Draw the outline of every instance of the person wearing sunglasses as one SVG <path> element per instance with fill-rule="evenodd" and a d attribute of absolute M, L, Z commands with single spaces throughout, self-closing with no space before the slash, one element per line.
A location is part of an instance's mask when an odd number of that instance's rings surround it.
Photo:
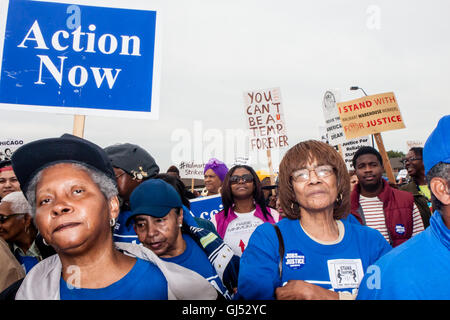
<path fill-rule="evenodd" d="M 222 198 L 223 210 L 219 212 L 211 219 L 222 239 L 232 248 L 236 255 L 241 256 L 247 245 L 249 239 L 255 228 L 265 222 L 276 223 L 279 219 L 279 213 L 274 209 L 267 207 L 262 189 L 261 183 L 254 169 L 246 165 L 238 165 L 231 168 L 226 175 L 223 183 L 221 196 Z"/>
<path fill-rule="evenodd" d="M 403 159 L 403 163 L 411 179 L 409 183 L 400 187 L 399 189 L 412 193 L 414 197 L 414 202 L 419 210 L 425 228 L 429 227 L 429 221 L 432 213 L 431 194 L 426 181 L 424 164 L 423 161 L 423 147 L 413 147 L 408 152 L 405 158 Z"/>
<path fill-rule="evenodd" d="M 346 166 L 342 158 L 334 148 L 327 144 L 319 141 L 309 140 L 297 144 L 287 151 L 279 166 L 279 186 L 280 202 L 286 217 L 278 222 L 275 226 L 265 223 L 255 230 L 241 258 L 240 271 L 238 282 L 238 294 L 244 299 L 278 300 L 354 299 L 360 282 L 368 266 L 392 248 L 378 231 L 348 220 L 350 184 Z"/>

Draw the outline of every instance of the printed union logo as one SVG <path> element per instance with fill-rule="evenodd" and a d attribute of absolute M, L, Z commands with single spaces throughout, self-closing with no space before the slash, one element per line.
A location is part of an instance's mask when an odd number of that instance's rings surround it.
<path fill-rule="evenodd" d="M 397 234 L 403 235 L 405 232 L 405 228 L 403 224 L 398 224 L 395 226 L 395 230 Z"/>
<path fill-rule="evenodd" d="M 287 266 L 292 269 L 300 269 L 305 263 L 305 257 L 302 252 L 296 250 L 292 250 L 292 251 L 287 252 L 284 258 L 285 264 Z"/>

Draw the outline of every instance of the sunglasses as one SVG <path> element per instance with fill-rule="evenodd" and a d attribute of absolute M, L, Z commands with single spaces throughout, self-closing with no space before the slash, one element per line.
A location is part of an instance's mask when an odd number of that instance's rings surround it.
<path fill-rule="evenodd" d="M 14 216 L 25 215 L 28 213 L 16 213 L 14 214 L 8 215 L 4 215 L 0 214 L 0 223 L 4 223 L 5 222 L 10 218 Z"/>
<path fill-rule="evenodd" d="M 229 181 L 230 181 L 231 184 L 236 184 L 240 182 L 241 180 L 245 183 L 253 182 L 254 180 L 253 176 L 250 174 L 245 174 L 241 176 L 235 175 L 231 176 Z"/>

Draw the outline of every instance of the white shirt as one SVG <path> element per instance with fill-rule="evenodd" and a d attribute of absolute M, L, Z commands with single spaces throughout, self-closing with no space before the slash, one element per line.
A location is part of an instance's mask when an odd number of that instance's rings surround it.
<path fill-rule="evenodd" d="M 229 245 L 236 255 L 241 256 L 244 250 L 248 243 L 250 237 L 254 230 L 260 225 L 265 222 L 261 219 L 254 216 L 255 210 L 247 213 L 239 213 L 235 212 L 237 216 L 237 218 L 231 221 L 227 227 L 224 238 L 224 242 Z"/>

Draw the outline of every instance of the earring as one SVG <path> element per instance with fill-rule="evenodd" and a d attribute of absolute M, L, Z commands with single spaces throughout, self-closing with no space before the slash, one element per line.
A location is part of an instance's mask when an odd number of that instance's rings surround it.
<path fill-rule="evenodd" d="M 110 227 L 113 227 L 114 226 L 116 222 L 115 218 L 111 218 L 110 221 Z"/>
<path fill-rule="evenodd" d="M 42 242 L 43 240 L 44 245 L 49 246 L 49 244 L 44 240 L 46 239 L 42 237 Z"/>
<path fill-rule="evenodd" d="M 336 205 L 338 205 L 338 206 L 342 203 L 343 197 L 342 193 L 339 193 L 336 200 Z"/>
<path fill-rule="evenodd" d="M 180 229 L 182 226 L 182 224 L 179 224 Z"/>

